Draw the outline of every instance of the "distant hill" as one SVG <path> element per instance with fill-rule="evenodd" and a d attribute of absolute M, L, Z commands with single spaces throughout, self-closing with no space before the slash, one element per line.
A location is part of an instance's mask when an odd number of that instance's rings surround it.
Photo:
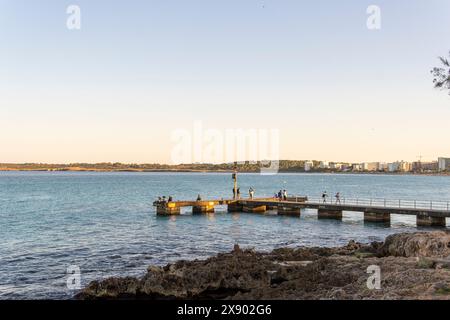
<path fill-rule="evenodd" d="M 96 163 L 92 164 L 86 163 L 56 164 L 34 163 L 11 164 L 7 163 L 0 163 L 0 170 L 5 171 L 93 171 L 133 171 L 137 172 L 154 171 L 201 171 L 228 172 L 233 171 L 236 167 L 239 172 L 259 172 L 262 167 L 266 167 L 266 164 L 245 162 L 246 163 L 202 164 L 181 164 L 177 165 L 159 164 L 136 164 L 114 163 Z M 285 172 L 303 172 L 305 161 L 289 160 L 282 160 L 279 164 L 279 170 Z"/>

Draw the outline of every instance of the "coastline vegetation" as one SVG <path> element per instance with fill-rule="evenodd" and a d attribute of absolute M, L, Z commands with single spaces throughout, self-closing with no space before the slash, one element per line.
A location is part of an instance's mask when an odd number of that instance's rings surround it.
<path fill-rule="evenodd" d="M 58 171 L 87 172 L 91 171 L 96 172 L 231 172 L 235 170 L 239 172 L 250 173 L 260 172 L 261 168 L 267 167 L 267 163 L 245 161 L 247 162 L 215 164 L 205 163 L 182 164 L 174 165 L 154 163 L 154 164 L 131 164 L 117 162 L 85 163 L 54 164 L 40 163 L 0 163 L 0 171 Z M 450 175 L 450 172 L 396 172 L 374 171 L 369 172 L 348 170 L 342 170 L 327 168 L 321 168 L 317 166 L 313 169 L 305 171 L 305 161 L 301 160 L 280 160 L 278 172 L 289 173 L 298 173 L 302 172 L 315 173 L 362 173 L 379 174 L 383 173 L 396 174 L 429 174 Z"/>

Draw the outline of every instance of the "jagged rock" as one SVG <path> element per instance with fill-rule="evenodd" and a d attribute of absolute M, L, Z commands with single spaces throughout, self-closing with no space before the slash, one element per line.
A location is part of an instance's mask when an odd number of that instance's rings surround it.
<path fill-rule="evenodd" d="M 422 256 L 423 257 L 442 257 L 450 255 L 450 233 L 445 231 L 437 231 L 435 232 L 403 233 L 388 236 L 379 250 L 380 256 L 385 256 L 416 257 Z"/>
<path fill-rule="evenodd" d="M 270 253 L 259 253 L 252 250 L 241 249 L 237 244 L 230 253 L 223 253 L 205 260 L 181 261 L 162 267 L 150 266 L 146 275 L 140 279 L 130 278 L 111 278 L 100 282 L 94 281 L 77 295 L 77 299 L 245 299 L 450 299 L 450 269 L 446 268 L 449 252 L 450 235 L 446 232 L 422 232 L 389 236 L 384 243 L 361 244 L 351 241 L 348 245 L 338 248 L 282 248 L 274 250 Z M 367 286 L 369 266 L 379 266 L 381 273 L 381 289 L 371 289 Z"/>

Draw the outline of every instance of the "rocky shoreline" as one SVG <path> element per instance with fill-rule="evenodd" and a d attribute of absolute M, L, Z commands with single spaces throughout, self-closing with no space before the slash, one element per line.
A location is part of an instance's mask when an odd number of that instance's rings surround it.
<path fill-rule="evenodd" d="M 230 253 L 219 254 L 206 260 L 181 261 L 161 267 L 149 266 L 145 276 L 141 278 L 125 277 L 92 282 L 74 297 L 78 299 L 290 299 L 395 299 L 450 299 L 450 231 L 433 231 L 390 235 L 384 242 L 376 242 L 369 244 L 362 244 L 351 241 L 345 246 L 336 248 L 280 248 L 268 253 L 262 253 L 251 250 L 242 250 L 236 245 Z M 381 289 L 369 289 L 367 283 L 372 274 L 368 272 L 369 266 L 379 267 L 381 274 Z"/>

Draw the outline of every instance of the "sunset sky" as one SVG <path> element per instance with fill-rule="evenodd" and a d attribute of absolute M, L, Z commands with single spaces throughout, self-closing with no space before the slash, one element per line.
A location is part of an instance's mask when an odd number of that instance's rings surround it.
<path fill-rule="evenodd" d="M 98 162 L 170 163 L 174 143 L 171 139 L 173 132 L 180 129 L 192 130 L 194 123 L 200 121 L 206 129 L 278 129 L 280 134 L 280 158 L 359 162 L 374 161 L 417 160 L 419 155 L 428 160 L 450 155 L 450 95 L 433 89 L 430 69 L 438 64 L 438 55 L 448 55 L 450 48 L 450 0 L 388 0 L 298 1 L 208 0 L 112 1 L 0 0 L 0 162 L 45 162 L 49 163 Z M 366 25 L 368 6 L 373 4 L 381 8 L 381 30 L 369 30 Z M 66 8 L 73 4 L 81 8 L 81 30 L 68 30 Z"/>

